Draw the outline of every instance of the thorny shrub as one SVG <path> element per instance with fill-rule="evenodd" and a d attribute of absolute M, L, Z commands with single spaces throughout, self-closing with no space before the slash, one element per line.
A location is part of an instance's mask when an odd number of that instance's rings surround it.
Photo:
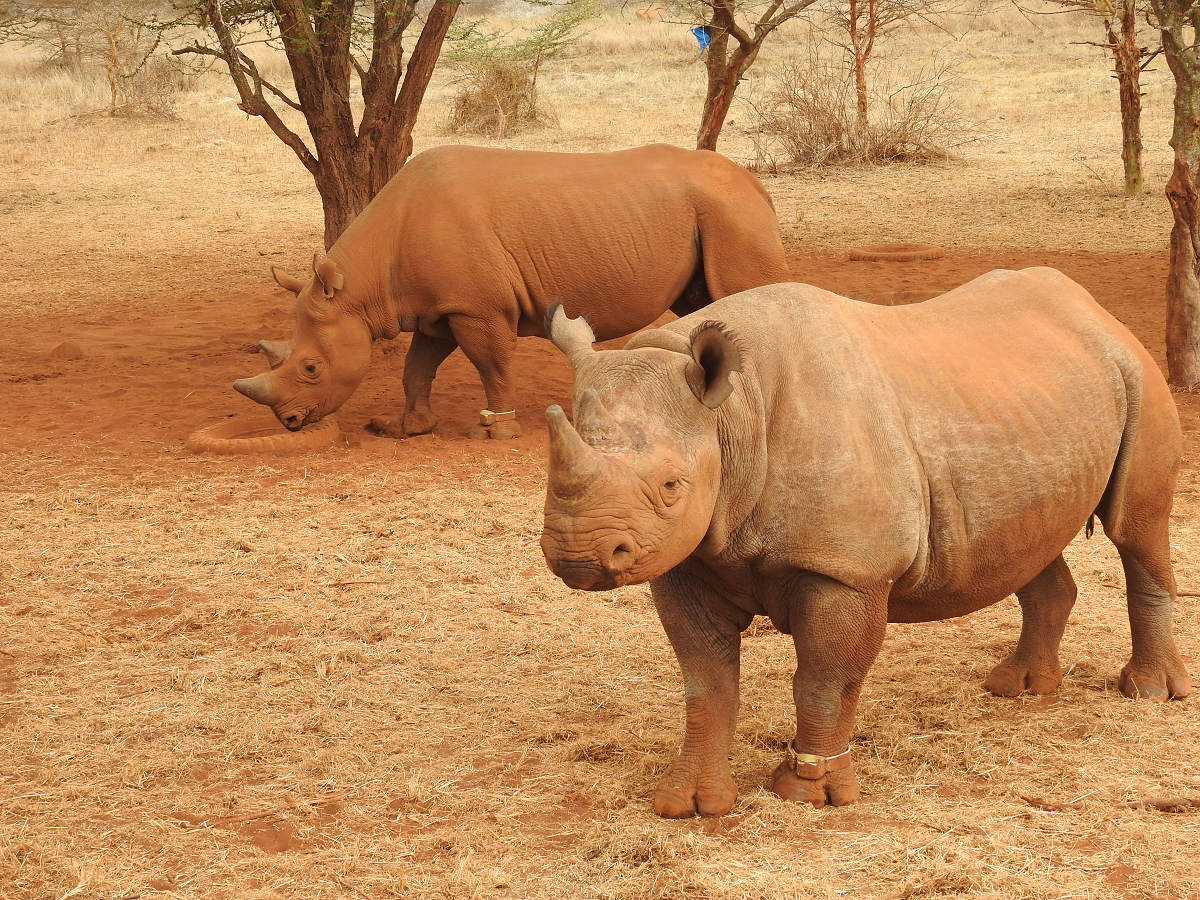
<path fill-rule="evenodd" d="M 557 118 L 537 92 L 537 79 L 543 63 L 562 54 L 579 40 L 578 26 L 599 14 L 597 0 L 564 0 L 560 3 L 531 1 L 555 9 L 553 13 L 518 38 L 510 32 L 487 30 L 482 19 L 457 21 L 448 34 L 443 58 L 466 70 L 466 84 L 455 97 L 448 125 L 450 132 L 467 131 L 499 138 L 526 128 L 557 124 Z"/>
<path fill-rule="evenodd" d="M 893 87 L 888 77 L 876 77 L 870 85 L 867 121 L 860 121 L 853 80 L 846 64 L 832 64 L 815 57 L 808 60 L 791 59 L 780 68 L 775 89 L 760 104 L 754 104 L 756 169 L 765 172 L 836 165 L 867 165 L 892 162 L 930 163 L 949 159 L 952 149 L 964 143 L 964 129 L 946 91 L 949 72 L 946 67 L 922 70 L 900 87 Z"/>
<path fill-rule="evenodd" d="M 505 61 L 489 60 L 484 64 L 473 66 L 468 74 L 466 86 L 455 95 L 448 125 L 449 131 L 482 134 L 498 138 L 532 127 L 557 124 L 553 110 L 540 101 L 531 72 L 526 67 Z"/>

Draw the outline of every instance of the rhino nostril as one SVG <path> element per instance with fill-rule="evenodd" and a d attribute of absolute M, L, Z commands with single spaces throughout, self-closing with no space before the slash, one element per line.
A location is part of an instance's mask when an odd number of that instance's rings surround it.
<path fill-rule="evenodd" d="M 634 550 L 628 543 L 622 542 L 613 549 L 608 567 L 612 570 L 617 571 L 622 571 L 629 567 L 634 561 Z"/>
<path fill-rule="evenodd" d="M 298 431 L 303 425 L 303 417 L 296 415 L 286 417 L 282 422 L 289 431 Z"/>

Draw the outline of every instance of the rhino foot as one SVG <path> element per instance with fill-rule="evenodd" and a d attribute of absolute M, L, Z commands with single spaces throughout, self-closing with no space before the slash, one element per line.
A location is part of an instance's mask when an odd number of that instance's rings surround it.
<path fill-rule="evenodd" d="M 366 426 L 367 430 L 379 435 L 401 439 L 418 435 L 432 433 L 438 421 L 430 414 L 409 411 L 399 420 L 389 418 L 373 417 Z"/>
<path fill-rule="evenodd" d="M 1014 698 L 1025 692 L 1040 695 L 1053 693 L 1062 682 L 1061 672 L 1057 664 L 1040 666 L 1010 657 L 994 668 L 985 681 L 984 688 L 997 697 Z"/>
<path fill-rule="evenodd" d="M 411 436 L 431 433 L 438 422 L 431 412 L 424 412 L 413 410 L 405 413 L 402 422 L 402 428 L 405 436 Z"/>
<path fill-rule="evenodd" d="M 1191 693 L 1190 679 L 1181 660 L 1172 660 L 1164 664 L 1144 664 L 1131 659 L 1121 672 L 1119 683 L 1119 689 L 1124 696 L 1135 699 L 1183 699 Z"/>
<path fill-rule="evenodd" d="M 510 440 L 520 437 L 523 433 L 519 423 L 514 420 L 497 422 L 491 425 L 476 424 L 469 430 L 468 435 L 469 439 L 482 440 L 490 439 L 495 440 Z"/>
<path fill-rule="evenodd" d="M 659 816 L 667 818 L 688 818 L 698 815 L 705 817 L 719 817 L 729 812 L 737 798 L 737 785 L 730 776 L 715 776 L 703 779 L 688 776 L 672 767 L 661 780 L 654 794 L 654 810 Z"/>
<path fill-rule="evenodd" d="M 368 431 L 381 436 L 396 438 L 403 438 L 407 436 L 395 420 L 376 417 L 370 419 L 366 427 Z"/>
<path fill-rule="evenodd" d="M 842 806 L 856 802 L 860 795 L 859 784 L 852 765 L 830 771 L 817 778 L 800 778 L 785 759 L 772 773 L 770 786 L 772 791 L 784 800 L 809 803 L 819 809 L 827 805 Z"/>

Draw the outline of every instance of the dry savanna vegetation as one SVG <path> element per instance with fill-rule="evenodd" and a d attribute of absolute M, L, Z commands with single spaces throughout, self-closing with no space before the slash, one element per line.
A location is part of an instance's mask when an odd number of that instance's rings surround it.
<path fill-rule="evenodd" d="M 322 239 L 322 211 L 310 178 L 261 124 L 238 111 L 229 86 L 215 71 L 169 82 L 168 105 L 116 104 L 102 68 L 45 66 L 30 48 L 0 46 L 0 334 L 0 399 L 0 898 L 563 898 L 1194 898 L 1200 895 L 1200 809 L 1139 807 L 1139 801 L 1200 798 L 1196 700 L 1159 704 L 1122 699 L 1114 683 L 1130 647 L 1119 558 L 1100 533 L 1067 550 L 1081 593 L 1063 642 L 1064 682 L 1056 696 L 1002 701 L 982 692 L 983 676 L 1014 644 L 1020 618 L 1015 599 L 956 621 L 893 627 L 866 686 L 852 749 L 865 794 L 856 806 L 818 811 L 782 802 L 762 787 L 793 733 L 791 641 L 759 621 L 745 638 L 741 714 L 733 764 L 741 799 L 723 820 L 659 821 L 649 799 L 681 736 L 683 687 L 644 586 L 595 595 L 569 591 L 546 571 L 538 546 L 545 461 L 539 406 L 569 401 L 569 373 L 556 352 L 530 338 L 519 352 L 527 436 L 508 446 L 464 439 L 483 397 L 471 367 L 456 353 L 435 385 L 436 435 L 401 442 L 365 433 L 367 418 L 399 402 L 403 340 L 379 345 L 369 378 L 338 415 L 345 439 L 321 453 L 207 458 L 185 451 L 188 433 L 223 416 L 262 417 L 229 383 L 265 368 L 254 341 L 288 336 L 289 298 L 268 279 L 270 264 L 303 273 Z M 779 213 L 795 277 L 878 303 L 920 301 L 994 265 L 1055 264 L 1086 285 L 1163 360 L 1162 285 L 1170 217 L 1161 189 L 1169 172 L 1170 74 L 1146 72 L 1146 195 L 1124 197 L 1114 83 L 1081 15 L 1027 16 L 1008 6 L 902 27 L 877 50 L 879 83 L 898 85 L 920 68 L 943 67 L 962 142 L 933 165 L 765 169 L 759 110 L 792 59 L 809 59 L 811 33 L 797 23 L 767 47 L 736 102 L 720 146 L 730 157 L 760 166 Z M 653 141 L 693 144 L 705 79 L 688 23 L 639 23 L 632 9 L 607 11 L 567 53 L 542 65 L 537 85 L 557 124 L 497 138 L 449 133 L 463 71 L 439 68 L 415 133 L 417 150 L 454 140 L 570 152 L 617 149 Z M 1187 451 L 1174 516 L 1178 640 L 1194 674 L 1200 673 L 1200 403 L 1179 393 Z M 847 262 L 851 245 L 924 240 L 947 248 L 944 261 L 900 264 Z M 262 49 L 264 70 L 283 83 L 287 67 Z M 526 27 L 516 12 L 498 27 Z"/>

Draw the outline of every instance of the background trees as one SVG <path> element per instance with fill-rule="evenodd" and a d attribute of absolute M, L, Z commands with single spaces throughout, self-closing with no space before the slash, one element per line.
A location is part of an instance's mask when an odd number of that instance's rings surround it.
<path fill-rule="evenodd" d="M 697 149 L 715 150 L 719 137 L 739 83 L 757 58 L 764 42 L 783 24 L 794 19 L 814 4 L 817 0 L 770 0 L 764 3 L 747 0 L 698 0 L 688 8 L 690 13 L 703 21 L 710 37 L 704 53 L 707 76 L 707 88 L 697 136 Z"/>
<path fill-rule="evenodd" d="M 239 95 L 239 107 L 250 115 L 261 117 L 275 135 L 293 151 L 313 177 L 322 200 L 325 244 L 327 249 L 411 155 L 413 126 L 447 33 L 458 11 L 458 0 L 434 0 L 422 23 L 418 18 L 416 0 L 376 0 L 367 4 L 348 0 L 322 0 L 319 4 L 302 0 L 205 0 L 188 5 L 183 21 L 197 26 L 211 39 L 177 49 L 174 53 L 212 56 L 225 63 Z M 284 49 L 293 79 L 293 94 L 266 79 L 245 47 L 251 42 L 264 41 Z M 286 122 L 280 111 L 290 109 L 302 114 L 312 146 Z M 404 64 L 404 40 L 416 21 L 420 29 Z M 361 109 L 356 117 L 352 91 L 357 87 Z"/>
<path fill-rule="evenodd" d="M 1150 0 L 1161 33 L 1163 53 L 1175 80 L 1174 116 L 1171 146 L 1174 152 L 1173 170 L 1165 190 L 1174 218 L 1170 242 L 1170 266 L 1166 288 L 1168 379 L 1173 386 L 1188 387 L 1200 383 L 1200 215 L 1200 94 L 1200 10 L 1192 0 Z"/>

